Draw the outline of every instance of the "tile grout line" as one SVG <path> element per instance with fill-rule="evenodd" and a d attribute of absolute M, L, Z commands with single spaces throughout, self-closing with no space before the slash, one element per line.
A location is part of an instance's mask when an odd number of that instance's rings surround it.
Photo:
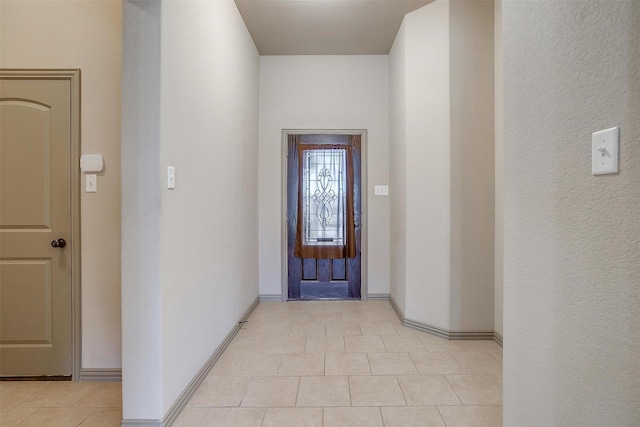
<path fill-rule="evenodd" d="M 323 358 L 323 376 L 327 377 L 326 371 L 327 357 L 327 353 L 324 353 Z"/>
<path fill-rule="evenodd" d="M 82 424 L 97 411 L 98 408 L 91 408 L 92 410 L 83 420 L 78 423 L 76 427 L 81 427 Z"/>
<path fill-rule="evenodd" d="M 304 348 L 302 354 L 308 354 L 307 351 L 307 347 L 309 342 L 308 339 L 310 337 L 306 336 L 305 337 L 305 343 Z"/>
<path fill-rule="evenodd" d="M 242 407 L 242 404 L 245 398 L 250 385 L 253 380 L 253 376 L 249 376 L 249 381 L 247 382 L 247 386 L 240 401 L 238 405 L 238 408 Z"/>
<path fill-rule="evenodd" d="M 297 408 L 297 404 L 299 396 L 300 386 L 301 381 L 302 377 L 298 377 L 298 384 L 297 388 L 296 397 L 294 404 L 294 408 Z"/>
<path fill-rule="evenodd" d="M 417 375 L 421 375 L 419 370 L 415 362 L 412 357 L 410 352 L 405 353 L 408 355 L 409 359 L 412 363 L 415 370 L 417 374 Z"/>
<path fill-rule="evenodd" d="M 405 406 L 408 407 L 413 406 L 408 404 L 408 401 L 406 397 L 405 392 L 399 380 L 397 375 L 395 376 L 396 382 L 397 382 L 403 396 L 403 398 L 405 402 Z"/>
<path fill-rule="evenodd" d="M 449 386 L 456 395 L 462 406 L 468 406 L 470 405 L 465 405 L 463 401 L 453 386 L 449 380 L 447 375 L 446 374 L 442 374 L 442 375 Z M 453 406 L 452 404 L 451 406 Z"/>
<path fill-rule="evenodd" d="M 491 405 L 491 406 L 498 415 L 504 424 L 504 421 L 503 414 L 499 413 L 495 406 Z"/>
<path fill-rule="evenodd" d="M 45 408 L 37 408 L 37 410 L 28 416 L 17 425 L 23 424 L 29 420 L 32 417 Z M 20 408 L 20 406 L 16 406 L 15 408 Z M 21 407 L 24 408 L 26 407 Z"/>
<path fill-rule="evenodd" d="M 246 395 L 249 388 L 249 386 L 252 380 L 252 377 L 249 377 L 249 381 L 247 381 L 244 391 L 240 400 L 240 401 L 237 406 L 238 408 L 242 406 L 241 405 Z"/>
<path fill-rule="evenodd" d="M 448 405 L 436 405 L 436 408 L 445 426 L 448 427 L 448 425 L 441 411 L 440 410 L 440 406 L 450 406 Z"/>
<path fill-rule="evenodd" d="M 261 427 L 264 425 L 264 422 L 266 418 L 266 415 L 268 408 L 264 408 L 264 412 L 262 413 L 261 424 L 260 422 Z"/>

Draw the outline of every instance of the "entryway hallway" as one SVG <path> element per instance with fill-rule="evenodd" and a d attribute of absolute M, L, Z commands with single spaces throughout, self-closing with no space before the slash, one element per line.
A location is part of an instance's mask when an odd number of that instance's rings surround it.
<path fill-rule="evenodd" d="M 390 303 L 386 301 L 320 301 L 316 302 L 261 302 L 196 392 L 174 426 L 254 426 L 258 427 L 315 426 L 384 427 L 502 425 L 502 350 L 494 341 L 449 341 L 402 326 Z"/>
<path fill-rule="evenodd" d="M 184 427 L 224 426 L 229 427 L 346 426 L 351 427 L 502 426 L 502 350 L 494 341 L 449 341 L 402 326 L 390 303 L 386 301 L 305 301 L 301 302 L 261 302 L 214 366 L 173 425 Z M 25 426 L 70 427 L 119 426 L 121 418 L 120 384 L 110 383 L 34 382 L 0 382 L 0 423 L 2 427 Z"/>

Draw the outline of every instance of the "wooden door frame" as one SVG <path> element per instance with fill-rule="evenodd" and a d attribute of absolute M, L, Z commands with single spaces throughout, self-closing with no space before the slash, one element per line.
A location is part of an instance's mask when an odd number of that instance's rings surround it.
<path fill-rule="evenodd" d="M 80 144 L 81 94 L 81 69 L 0 69 L 0 75 L 3 79 L 24 80 L 64 80 L 69 81 L 71 102 L 70 121 L 71 150 L 70 155 L 71 234 L 70 238 L 71 244 L 71 292 L 72 358 L 72 378 L 75 382 L 80 380 L 81 358 L 81 246 L 81 229 L 80 222 L 81 208 L 80 204 L 81 188 L 80 170 L 79 166 L 81 148 Z"/>
<path fill-rule="evenodd" d="M 282 129 L 281 151 L 281 198 L 282 202 L 281 211 L 281 255 L 282 259 L 281 272 L 282 281 L 281 286 L 281 301 L 288 301 L 288 268 L 287 243 L 288 239 L 287 214 L 287 202 L 288 198 L 287 191 L 288 187 L 287 174 L 288 136 L 296 134 L 318 134 L 341 135 L 361 135 L 361 176 L 360 180 L 361 190 L 361 220 L 360 224 L 361 230 L 361 300 L 366 301 L 368 297 L 367 268 L 367 254 L 368 206 L 367 202 L 368 198 L 367 183 L 367 129 Z"/>

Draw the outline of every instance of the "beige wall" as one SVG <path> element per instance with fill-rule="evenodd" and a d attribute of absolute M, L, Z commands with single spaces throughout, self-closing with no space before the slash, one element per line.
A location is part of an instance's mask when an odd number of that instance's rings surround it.
<path fill-rule="evenodd" d="M 121 3 L 116 1 L 0 1 L 1 18 L 0 27 L 0 66 L 4 68 L 81 68 L 81 154 L 103 154 L 106 169 L 98 175 L 97 193 L 85 193 L 83 176 L 81 197 L 82 267 L 82 368 L 117 368 L 121 367 L 120 346 L 120 122 L 121 44 L 122 40 Z"/>
<path fill-rule="evenodd" d="M 640 3 L 636 1 L 579 1 L 537 2 L 503 1 L 505 186 L 504 297 L 504 426 L 640 426 L 640 23 Z M 591 175 L 591 133 L 616 126 L 620 128 L 620 173 L 610 175 Z"/>
<path fill-rule="evenodd" d="M 406 204 L 406 152 L 407 148 L 406 129 L 407 108 L 406 95 L 406 68 L 407 54 L 406 23 L 403 21 L 394 41 L 389 57 L 389 127 L 390 131 L 389 146 L 389 172 L 391 188 L 390 197 L 390 296 L 404 315 L 406 311 L 406 265 L 407 261 Z"/>
<path fill-rule="evenodd" d="M 451 299 L 451 330 L 473 331 L 493 331 L 494 315 L 494 159 L 494 29 L 493 25 L 494 11 L 493 1 L 467 1 L 457 0 L 450 2 L 450 55 L 451 179 Z"/>
<path fill-rule="evenodd" d="M 503 335 L 503 280 L 504 258 L 504 141 L 503 80 L 502 28 L 502 0 L 495 0 L 494 17 L 494 41 L 495 49 L 494 53 L 495 97 L 495 214 L 495 259 L 494 266 L 495 288 L 494 311 L 494 329 L 498 334 Z"/>

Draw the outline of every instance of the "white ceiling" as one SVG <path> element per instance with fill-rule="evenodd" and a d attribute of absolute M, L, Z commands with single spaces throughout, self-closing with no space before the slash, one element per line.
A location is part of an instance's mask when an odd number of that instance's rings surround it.
<path fill-rule="evenodd" d="M 429 3 L 434 0 L 234 0 L 237 6 L 260 54 L 265 55 L 357 55 L 388 54 L 404 15 Z"/>

